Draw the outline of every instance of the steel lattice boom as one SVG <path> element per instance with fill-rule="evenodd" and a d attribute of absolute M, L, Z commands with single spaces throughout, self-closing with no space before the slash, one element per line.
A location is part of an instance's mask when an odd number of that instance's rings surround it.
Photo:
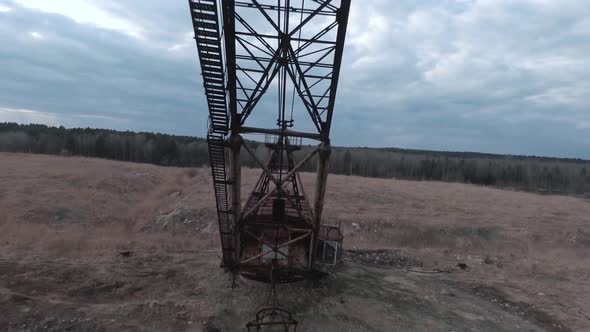
<path fill-rule="evenodd" d="M 254 278 L 275 282 L 296 279 L 313 270 L 323 263 L 337 261 L 342 238 L 340 228 L 321 225 L 330 151 L 330 132 L 341 64 L 350 0 L 243 0 L 189 0 L 190 7 L 209 112 L 209 149 L 223 251 L 223 266 Z M 260 178 L 243 206 L 241 194 L 241 156 L 244 152 L 263 169 Z M 317 160 L 318 166 L 313 205 L 306 195 L 298 173 L 302 166 L 311 160 Z M 263 161 L 241 136 L 264 134 L 269 153 Z M 293 152 L 300 150 L 302 139 L 317 140 L 319 145 L 297 161 Z"/>
<path fill-rule="evenodd" d="M 290 313 L 278 305 L 275 284 L 302 278 L 324 266 L 336 264 L 340 259 L 342 235 L 339 227 L 322 225 L 322 215 L 331 147 L 329 137 L 341 64 L 350 0 L 243 0 L 189 0 L 191 14 L 209 113 L 208 144 L 223 254 L 222 267 L 271 284 L 266 306 L 259 310 L 255 320 L 247 324 L 247 329 L 276 325 L 288 331 L 298 325 Z M 243 206 L 241 195 L 241 155 L 244 150 L 262 169 L 261 176 Z M 307 196 L 298 172 L 302 166 L 314 158 L 318 164 L 313 206 Z M 266 160 L 262 160 L 241 136 L 264 134 L 269 152 Z M 297 161 L 294 153 L 300 150 L 302 139 L 319 140 L 319 145 Z"/>

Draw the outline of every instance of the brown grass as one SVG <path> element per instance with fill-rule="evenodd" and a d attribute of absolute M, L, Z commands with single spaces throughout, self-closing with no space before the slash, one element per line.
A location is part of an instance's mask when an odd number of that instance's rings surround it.
<path fill-rule="evenodd" d="M 561 196 L 546 196 L 467 185 L 435 182 L 420 182 L 339 176 L 331 175 L 329 181 L 324 218 L 341 222 L 346 235 L 345 244 L 349 247 L 377 247 L 440 248 L 449 251 L 480 253 L 501 251 L 505 254 L 521 254 L 541 252 L 551 249 L 575 250 L 587 247 L 590 242 L 590 204 L 584 199 Z M 25 248 L 30 244 L 43 247 L 45 241 L 80 242 L 80 249 L 99 241 L 112 242 L 115 247 L 136 241 L 134 245 L 147 241 L 140 230 L 154 221 L 157 216 L 179 207 L 213 208 L 214 203 L 208 169 L 163 168 L 150 165 L 115 162 L 97 159 L 2 153 L 0 167 L 3 185 L 0 191 L 0 223 L 2 246 Z M 257 178 L 259 171 L 244 169 L 243 194 L 247 194 Z M 301 174 L 309 196 L 313 199 L 314 174 Z M 354 230 L 352 223 L 360 224 L 360 230 Z M 179 241 L 176 236 L 169 241 Z"/>
<path fill-rule="evenodd" d="M 460 184 L 433 182 L 420 182 L 330 175 L 326 199 L 325 218 L 342 223 L 345 235 L 345 248 L 403 248 L 430 265 L 452 267 L 459 261 L 470 265 L 469 278 L 508 280 L 522 288 L 540 291 L 547 289 L 577 308 L 590 308 L 590 258 L 587 254 L 590 247 L 590 205 L 588 200 L 563 196 L 546 196 Z M 184 251 L 189 252 L 205 248 L 218 249 L 218 234 L 191 232 L 147 232 L 142 230 L 162 215 L 181 208 L 209 211 L 201 214 L 214 223 L 214 201 L 209 168 L 186 169 L 127 163 L 87 158 L 0 153 L 0 256 L 96 261 L 114 259 L 121 251 L 150 252 Z M 247 195 L 260 174 L 258 170 L 243 169 L 243 196 Z M 308 194 L 312 200 L 314 174 L 301 174 Z"/>

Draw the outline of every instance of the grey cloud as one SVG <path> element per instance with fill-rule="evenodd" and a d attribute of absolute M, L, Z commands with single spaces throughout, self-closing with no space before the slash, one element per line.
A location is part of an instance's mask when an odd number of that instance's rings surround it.
<path fill-rule="evenodd" d="M 78 117 L 77 123 L 82 126 L 105 126 L 120 129 L 149 130 L 196 135 L 201 134 L 206 118 L 202 104 L 203 98 L 199 88 L 201 84 L 197 60 L 192 57 L 179 56 L 172 51 L 156 49 L 134 38 L 119 32 L 101 29 L 88 25 L 76 23 L 69 19 L 55 14 L 46 14 L 14 6 L 14 10 L 6 14 L 0 21 L 0 45 L 0 64 L 3 74 L 0 80 L 0 107 L 24 108 L 54 113 L 66 118 L 69 114 L 83 114 L 87 117 Z M 27 34 L 31 31 L 38 31 L 43 37 L 36 41 Z M 118 122 L 109 122 L 99 116 L 105 116 L 127 120 Z"/>
<path fill-rule="evenodd" d="M 590 33 L 581 23 L 590 13 L 583 1 L 522 1 L 518 2 L 484 1 L 458 2 L 453 1 L 429 2 L 401 1 L 394 4 L 388 1 L 376 1 L 372 7 L 355 2 L 345 57 L 349 65 L 342 75 L 343 95 L 353 102 L 350 112 L 363 111 L 366 123 L 375 123 L 373 133 L 360 145 L 399 146 L 441 149 L 589 157 L 587 137 L 590 133 L 584 125 L 590 118 L 588 103 L 590 68 L 586 54 L 590 54 Z M 401 132 L 398 139 L 390 132 Z"/>
<path fill-rule="evenodd" d="M 414 1 L 353 1 L 333 127 L 333 142 L 338 145 L 379 146 L 565 156 L 590 158 L 590 109 L 587 97 L 590 93 L 590 20 L 590 8 L 584 0 L 462 1 Z M 141 38 L 74 22 L 58 15 L 41 13 L 11 5 L 16 10 L 0 14 L 0 107 L 23 108 L 68 115 L 83 115 L 69 121 L 84 126 L 109 126 L 118 129 L 151 130 L 183 134 L 201 135 L 205 134 L 206 112 L 187 3 L 183 1 L 144 0 L 122 1 L 108 0 L 95 4 L 113 15 L 128 20 L 141 29 Z M 37 41 L 26 34 L 37 30 L 45 37 Z M 115 122 L 99 116 L 116 117 L 123 121 Z"/>

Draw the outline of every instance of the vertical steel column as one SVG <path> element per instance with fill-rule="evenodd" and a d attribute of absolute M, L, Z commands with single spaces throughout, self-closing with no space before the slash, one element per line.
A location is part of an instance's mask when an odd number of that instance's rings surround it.
<path fill-rule="evenodd" d="M 241 136 L 233 131 L 229 139 L 231 156 L 230 159 L 231 190 L 232 206 L 231 205 L 233 222 L 234 246 L 234 265 L 239 264 L 240 258 L 240 234 L 241 208 L 241 163 L 240 158 L 241 146 L 243 141 Z"/>
<path fill-rule="evenodd" d="M 327 184 L 327 180 L 329 168 L 329 162 L 331 151 L 331 146 L 328 139 L 320 144 L 318 156 L 318 167 L 316 179 L 316 186 L 313 210 L 314 208 L 314 229 L 312 243 L 312 254 L 310 267 L 313 269 L 315 264 L 318 239 L 319 232 L 321 224 L 324 201 Z"/>
<path fill-rule="evenodd" d="M 338 10 L 337 16 L 338 28 L 336 42 L 337 47 L 335 52 L 330 93 L 326 120 L 322 125 L 321 136 L 322 134 L 322 142 L 320 146 L 317 175 L 316 180 L 316 190 L 314 200 L 314 230 L 312 244 L 313 248 L 311 264 L 311 269 L 315 266 L 318 244 L 318 237 L 322 220 L 322 215 L 328 176 L 331 147 L 329 138 L 338 82 L 346 31 L 350 5 L 350 0 L 342 0 L 340 8 Z"/>
<path fill-rule="evenodd" d="M 227 89 L 229 96 L 230 130 L 229 144 L 230 150 L 231 202 L 231 209 L 233 222 L 234 256 L 234 265 L 239 264 L 240 254 L 240 239 L 241 199 L 241 169 L 240 154 L 242 138 L 239 134 L 241 125 L 239 116 L 237 112 L 236 83 L 235 29 L 235 0 L 221 0 L 223 11 L 223 32 L 225 39 L 225 56 L 227 68 Z"/>

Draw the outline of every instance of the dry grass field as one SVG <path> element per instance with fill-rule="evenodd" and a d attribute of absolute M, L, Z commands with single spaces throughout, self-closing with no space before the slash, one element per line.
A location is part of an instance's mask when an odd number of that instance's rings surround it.
<path fill-rule="evenodd" d="M 375 179 L 330 175 L 325 210 L 326 219 L 341 222 L 345 233 L 345 263 L 317 284 L 300 283 L 280 286 L 281 302 L 294 313 L 302 331 L 589 331 L 590 323 L 590 202 L 584 199 L 561 196 L 546 196 L 460 184 Z M 213 197 L 209 169 L 170 168 L 86 158 L 0 153 L 0 331 L 228 331 L 241 330 L 263 300 L 265 286 L 238 277 L 236 289 L 231 288 L 232 278 L 219 268 L 220 258 Z M 243 170 L 244 194 L 252 187 L 259 173 L 255 170 Z M 313 174 L 301 174 L 310 194 Z"/>

